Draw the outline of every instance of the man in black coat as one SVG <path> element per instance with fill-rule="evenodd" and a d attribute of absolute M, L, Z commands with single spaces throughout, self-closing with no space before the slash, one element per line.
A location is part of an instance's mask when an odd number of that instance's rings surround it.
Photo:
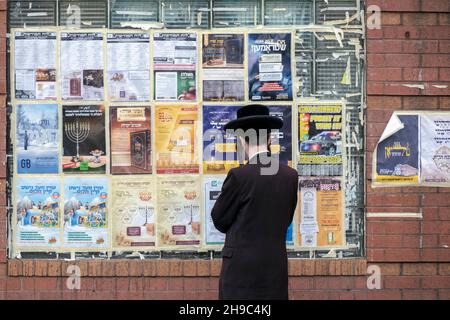
<path fill-rule="evenodd" d="M 241 132 L 236 134 L 242 148 L 249 163 L 230 170 L 224 182 L 221 193 L 212 210 L 212 218 L 216 228 L 227 235 L 222 252 L 223 261 L 219 283 L 219 299 L 288 299 L 288 268 L 286 248 L 286 236 L 287 230 L 292 221 L 297 202 L 298 178 L 296 170 L 279 163 L 276 157 L 269 154 L 270 130 L 279 129 L 283 126 L 282 120 L 269 114 L 268 107 L 260 105 L 251 105 L 239 108 L 236 120 L 231 121 L 225 125 L 225 130 L 236 130 Z M 253 139 L 256 133 L 258 139 Z"/>

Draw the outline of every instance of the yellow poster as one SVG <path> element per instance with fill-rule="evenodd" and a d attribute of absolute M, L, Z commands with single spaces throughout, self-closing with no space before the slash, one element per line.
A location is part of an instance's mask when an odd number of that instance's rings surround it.
<path fill-rule="evenodd" d="M 199 173 L 199 165 L 198 156 L 196 152 L 198 148 L 197 134 L 198 120 L 198 106 L 194 105 L 185 105 L 181 106 L 157 106 L 155 110 L 155 123 L 156 165 L 158 174 L 177 173 Z"/>
<path fill-rule="evenodd" d="M 340 177 L 326 177 L 316 178 L 308 177 L 299 179 L 299 202 L 300 213 L 299 217 L 300 245 L 303 247 L 339 247 L 345 245 L 343 200 L 342 181 Z"/>
<path fill-rule="evenodd" d="M 200 195 L 200 177 L 187 175 L 175 176 L 172 175 L 168 176 L 159 176 L 157 183 L 158 196 L 157 219 L 158 247 L 172 247 L 195 246 L 200 244 L 201 237 L 200 233 L 201 227 L 201 212 L 200 208 L 201 204 Z"/>
<path fill-rule="evenodd" d="M 146 176 L 141 178 L 133 178 L 117 177 L 112 179 L 112 189 L 113 235 L 113 247 L 123 249 L 150 248 L 155 246 L 156 238 L 155 228 L 156 196 L 154 180 L 151 176 Z"/>

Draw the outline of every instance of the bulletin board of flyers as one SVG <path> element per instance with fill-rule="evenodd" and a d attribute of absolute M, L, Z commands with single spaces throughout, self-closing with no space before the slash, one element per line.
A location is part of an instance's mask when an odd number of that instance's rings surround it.
<path fill-rule="evenodd" d="M 14 252 L 80 252 L 184 250 L 193 251 L 221 250 L 225 236 L 214 228 L 210 213 L 228 171 L 238 165 L 235 137 L 224 135 L 223 125 L 235 118 L 238 107 L 251 103 L 260 103 L 268 106 L 271 115 L 284 119 L 284 126 L 272 135 L 271 151 L 279 154 L 280 161 L 295 168 L 300 165 L 341 164 L 345 159 L 344 137 L 345 101 L 297 100 L 295 89 L 294 32 L 281 29 L 268 29 L 263 32 L 240 29 L 212 31 L 166 30 L 147 31 L 100 29 L 67 30 L 59 28 L 11 29 L 11 101 L 13 106 L 11 132 L 14 154 L 12 239 Z M 286 245 L 293 250 L 346 248 L 344 218 L 344 175 L 334 176 L 299 176 L 299 202 L 294 220 L 286 236 Z"/>

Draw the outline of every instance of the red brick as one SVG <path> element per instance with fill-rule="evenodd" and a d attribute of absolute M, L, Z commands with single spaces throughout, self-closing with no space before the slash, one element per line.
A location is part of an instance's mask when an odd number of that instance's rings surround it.
<path fill-rule="evenodd" d="M 396 40 L 386 40 L 382 39 L 376 40 L 377 39 L 372 39 L 367 41 L 367 52 L 370 53 L 401 53 L 402 51 L 402 41 Z"/>
<path fill-rule="evenodd" d="M 425 194 L 423 200 L 423 205 L 428 206 L 439 206 L 446 207 L 450 206 L 450 197 L 444 197 L 440 194 Z"/>
<path fill-rule="evenodd" d="M 419 11 L 438 12 L 447 12 L 447 14 L 450 10 L 450 2 L 446 0 L 428 0 L 426 1 L 422 1 L 421 6 L 421 10 Z"/>
<path fill-rule="evenodd" d="M 367 5 L 369 6 L 371 5 L 375 5 L 379 6 L 382 12 L 389 12 L 391 11 L 396 12 L 411 11 L 416 12 L 420 11 L 420 1 L 418 0 L 404 0 L 400 1 L 382 0 L 370 0 Z"/>
<path fill-rule="evenodd" d="M 170 277 L 171 276 L 181 276 L 183 271 L 182 269 L 183 267 L 182 260 L 173 260 L 169 262 Z"/>
<path fill-rule="evenodd" d="M 384 276 L 383 279 L 383 288 L 391 289 L 400 288 L 410 288 L 408 289 L 420 288 L 420 285 L 421 277 L 417 276 Z"/>
<path fill-rule="evenodd" d="M 402 267 L 402 274 L 408 276 L 416 275 L 418 276 L 420 275 L 425 276 L 436 275 L 437 273 L 437 264 L 435 263 L 404 263 Z"/>
<path fill-rule="evenodd" d="M 197 275 L 200 276 L 209 276 L 210 274 L 210 261 L 208 260 L 201 260 L 197 261 Z"/>
<path fill-rule="evenodd" d="M 144 283 L 144 291 L 148 290 L 153 291 L 166 291 L 168 288 L 168 278 L 163 277 L 160 277 L 156 278 L 145 278 Z"/>
<path fill-rule="evenodd" d="M 183 290 L 184 288 L 184 279 L 180 277 L 172 277 L 168 279 L 168 290 Z"/>
<path fill-rule="evenodd" d="M 440 288 L 446 288 L 446 289 L 450 288 L 450 276 L 431 276 L 429 277 L 425 277 L 422 281 L 422 287 L 426 289 L 427 288 L 431 288 L 435 289 Z"/>
<path fill-rule="evenodd" d="M 205 290 L 209 289 L 209 278 L 205 277 L 189 277 L 184 279 L 184 286 L 185 290 Z"/>
<path fill-rule="evenodd" d="M 382 263 L 377 265 L 381 268 L 381 274 L 385 276 L 386 275 L 400 275 L 401 271 L 401 264 L 397 263 Z"/>
<path fill-rule="evenodd" d="M 409 262 L 419 261 L 420 259 L 420 252 L 418 249 L 414 249 L 406 248 L 399 249 L 391 248 L 393 249 L 385 250 L 384 255 L 385 262 L 386 261 L 393 261 L 398 262 L 402 261 Z"/>
<path fill-rule="evenodd" d="M 368 67 L 418 67 L 420 64 L 420 58 L 418 55 L 404 54 L 368 54 Z"/>
<path fill-rule="evenodd" d="M 395 194 L 367 194 L 367 206 L 384 206 L 387 202 L 391 206 L 405 206 L 403 205 L 412 206 L 416 206 L 420 204 L 420 196 L 415 194 L 405 194 L 401 195 Z"/>
<path fill-rule="evenodd" d="M 450 97 L 439 97 L 439 105 L 440 109 L 450 109 Z"/>
<path fill-rule="evenodd" d="M 402 76 L 403 80 L 410 81 L 435 81 L 439 79 L 438 70 L 439 69 L 433 68 L 404 68 L 403 71 Z M 391 79 L 386 79 L 389 80 L 393 80 Z"/>
<path fill-rule="evenodd" d="M 314 284 L 313 277 L 290 277 L 289 280 L 289 288 L 292 289 L 312 289 L 314 288 Z"/>
<path fill-rule="evenodd" d="M 423 27 L 421 30 L 421 35 L 420 33 L 421 38 L 426 39 L 437 39 L 448 40 L 448 35 L 450 32 L 450 26 L 426 26 L 428 27 Z"/>
<path fill-rule="evenodd" d="M 400 13 L 388 12 L 384 12 L 386 13 L 381 13 L 381 24 L 382 26 L 391 25 L 400 25 L 401 23 L 401 15 Z"/>
<path fill-rule="evenodd" d="M 191 260 L 186 260 L 184 261 L 183 262 L 183 275 L 186 276 L 195 276 L 197 273 L 197 265 L 195 261 Z"/>
<path fill-rule="evenodd" d="M 421 39 L 421 37 L 422 27 L 412 26 L 386 26 L 382 28 L 383 30 L 383 38 L 386 39 L 405 39 L 403 40 L 412 39 Z"/>
<path fill-rule="evenodd" d="M 400 109 L 401 107 L 401 97 L 387 96 L 368 96 L 367 99 L 367 103 L 368 109 L 393 109 L 391 110 Z"/>
<path fill-rule="evenodd" d="M 403 108 L 406 109 L 437 109 L 439 105 L 439 99 L 436 97 L 425 97 L 415 96 L 413 97 L 403 97 Z"/>
<path fill-rule="evenodd" d="M 422 65 L 425 67 L 449 67 L 450 65 L 450 55 L 446 54 L 426 54 L 422 55 Z"/>
<path fill-rule="evenodd" d="M 450 263 L 440 263 L 438 264 L 439 268 L 439 272 L 438 270 L 439 275 L 445 275 L 450 276 Z"/>
<path fill-rule="evenodd" d="M 406 300 L 436 300 L 437 298 L 438 291 L 436 290 L 426 290 L 420 289 L 412 290 L 406 289 L 408 290 L 402 290 L 402 298 Z"/>
<path fill-rule="evenodd" d="M 95 287 L 96 291 L 115 291 L 116 289 L 116 280 L 113 278 L 96 278 L 95 281 Z"/>
<path fill-rule="evenodd" d="M 367 293 L 367 299 L 374 300 L 400 300 L 401 298 L 401 291 L 397 289 L 398 290 L 379 290 L 373 289 L 375 290 L 369 290 Z"/>
<path fill-rule="evenodd" d="M 450 53 L 450 40 L 443 40 L 439 41 L 439 52 L 442 53 Z"/>
<path fill-rule="evenodd" d="M 58 280 L 61 278 L 47 277 L 38 277 L 40 278 L 36 278 L 35 285 L 36 290 L 39 291 L 47 291 L 54 290 L 58 289 Z"/>
<path fill-rule="evenodd" d="M 402 69 L 400 68 L 369 68 L 367 73 L 367 77 L 369 81 L 389 80 L 393 81 L 398 80 L 402 80 Z"/>
<path fill-rule="evenodd" d="M 439 68 L 439 80 L 444 81 L 450 81 L 450 68 Z"/>
<path fill-rule="evenodd" d="M 438 17 L 437 13 L 427 13 L 419 12 L 411 13 L 407 12 L 409 13 L 403 13 L 402 16 L 402 24 L 406 26 L 407 25 L 417 26 L 426 25 L 437 25 L 438 21 Z"/>
<path fill-rule="evenodd" d="M 10 277 L 6 279 L 6 290 L 9 291 L 17 291 L 21 289 L 21 279 L 19 278 L 14 277 Z"/>

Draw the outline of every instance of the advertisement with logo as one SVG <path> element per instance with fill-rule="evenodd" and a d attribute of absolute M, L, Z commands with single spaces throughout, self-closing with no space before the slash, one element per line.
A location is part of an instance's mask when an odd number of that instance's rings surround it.
<path fill-rule="evenodd" d="M 419 148 L 419 114 L 401 114 L 397 115 L 393 115 L 381 137 L 376 148 L 374 183 L 401 184 L 415 184 L 419 182 L 419 163 L 420 159 Z"/>
<path fill-rule="evenodd" d="M 82 105 L 78 106 L 70 105 L 63 105 L 63 150 L 62 167 L 64 173 L 105 173 L 106 169 L 105 112 L 104 105 Z"/>
<path fill-rule="evenodd" d="M 15 232 L 15 240 L 17 248 L 28 248 L 32 247 L 42 249 L 46 248 L 51 249 L 55 249 L 61 246 L 60 235 L 60 225 L 59 221 L 60 215 L 60 184 L 59 179 L 53 178 L 38 178 L 28 179 L 19 178 L 16 182 L 16 209 Z"/>
<path fill-rule="evenodd" d="M 255 101 L 289 101 L 293 99 L 292 86 L 293 78 L 291 64 L 291 43 L 292 33 L 250 33 L 248 36 L 248 70 L 249 92 L 249 99 Z"/>
<path fill-rule="evenodd" d="M 150 107 L 138 106 L 125 106 L 121 107 L 111 106 L 109 111 L 110 117 L 110 141 L 111 163 L 111 174 L 143 174 L 152 172 L 151 145 L 151 112 Z"/>
<path fill-rule="evenodd" d="M 342 128 L 343 124 L 342 105 L 327 104 L 319 105 L 299 105 L 298 110 L 298 142 L 298 164 L 338 164 L 342 163 L 342 154 L 343 150 L 342 139 Z"/>
<path fill-rule="evenodd" d="M 54 104 L 41 104 L 25 105 L 19 104 L 16 107 L 15 119 L 16 118 L 15 146 L 17 166 L 17 172 L 20 174 L 36 174 L 59 173 L 59 148 L 60 146 L 58 132 L 58 105 Z"/>
<path fill-rule="evenodd" d="M 64 248 L 89 249 L 105 249 L 110 247 L 109 234 L 108 199 L 108 180 L 105 178 L 72 178 L 64 178 Z"/>
<path fill-rule="evenodd" d="M 158 174 L 187 173 L 199 173 L 199 164 L 197 152 L 197 146 L 198 106 L 193 105 L 173 106 L 160 106 L 156 106 L 155 115 L 155 125 L 156 169 Z"/>
<path fill-rule="evenodd" d="M 421 182 L 425 184 L 429 183 L 436 184 L 450 184 L 450 113 L 441 113 L 437 114 L 429 113 L 425 113 L 420 115 L 421 149 Z"/>
<path fill-rule="evenodd" d="M 201 192 L 199 176 L 190 176 L 186 175 L 180 176 L 167 175 L 163 176 L 158 176 L 157 185 L 158 198 L 157 213 L 157 223 L 158 247 L 167 247 L 190 248 L 200 245 L 201 237 L 201 205 L 200 196 Z"/>
<path fill-rule="evenodd" d="M 156 195 L 154 181 L 153 177 L 137 178 L 133 178 L 115 177 L 112 181 L 112 202 L 111 206 L 112 210 L 112 225 L 113 247 L 117 248 L 134 250 L 139 247 L 148 249 L 155 246 L 156 238 L 155 228 L 156 202 Z"/>
<path fill-rule="evenodd" d="M 300 192 L 299 205 L 300 213 L 299 217 L 300 247 L 337 247 L 345 245 L 344 213 L 343 198 L 342 181 L 340 177 L 320 178 L 301 178 L 299 180 L 299 194 Z"/>

